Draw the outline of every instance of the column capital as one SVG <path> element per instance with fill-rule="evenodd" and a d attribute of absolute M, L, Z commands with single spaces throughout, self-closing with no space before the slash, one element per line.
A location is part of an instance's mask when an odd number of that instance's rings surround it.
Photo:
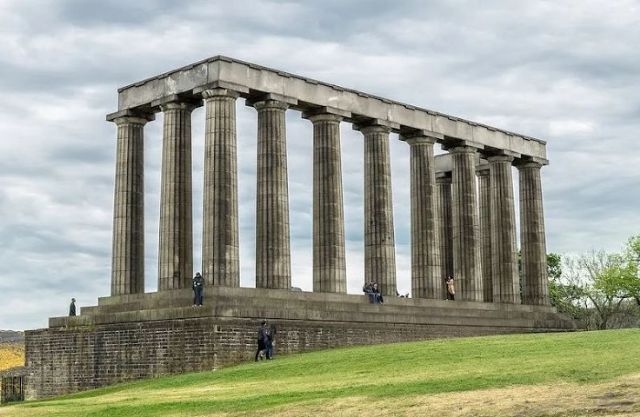
<path fill-rule="evenodd" d="M 237 99 L 240 95 L 240 93 L 236 91 L 224 88 L 211 88 L 202 91 L 201 95 L 205 101 L 212 99 L 219 98 L 224 98 Z"/>
<path fill-rule="evenodd" d="M 264 100 L 251 103 L 251 105 L 257 110 L 271 109 L 275 109 L 285 111 L 289 108 L 289 104 L 285 102 L 281 101 L 274 100 L 268 99 L 269 100 Z"/>
<path fill-rule="evenodd" d="M 175 101 L 170 101 L 163 103 L 159 104 L 161 110 L 164 112 L 172 110 L 182 110 L 190 112 L 196 108 L 200 106 L 192 102 L 182 101 Z"/>
<path fill-rule="evenodd" d="M 151 107 L 155 109 L 160 108 L 161 111 L 174 110 L 174 109 L 181 110 L 186 110 L 191 111 L 198 107 L 202 106 L 203 102 L 201 98 L 197 97 L 187 97 L 175 94 L 171 94 L 153 101 L 151 103 Z"/>
<path fill-rule="evenodd" d="M 341 110 L 336 108 L 326 106 L 322 106 L 322 107 L 305 110 L 302 114 L 302 118 L 310 120 L 312 123 L 316 121 L 335 121 L 339 122 L 347 118 L 351 118 L 351 113 L 346 111 Z"/>
<path fill-rule="evenodd" d="M 459 145 L 461 146 L 456 146 L 452 148 L 448 151 L 452 154 L 459 154 L 468 153 L 477 154 L 479 148 L 475 147 L 476 146 L 464 145 Z"/>
<path fill-rule="evenodd" d="M 438 140 L 433 137 L 421 135 L 415 135 L 413 136 L 401 136 L 401 139 L 411 146 L 432 145 Z"/>
<path fill-rule="evenodd" d="M 149 121 L 155 120 L 155 115 L 152 113 L 140 111 L 130 109 L 126 109 L 111 113 L 106 115 L 106 121 L 115 122 L 117 125 L 125 123 L 145 124 Z"/>
<path fill-rule="evenodd" d="M 281 103 L 281 105 L 286 105 L 287 107 L 294 106 L 298 105 L 298 100 L 294 98 L 287 96 L 279 94 L 273 93 L 262 93 L 264 94 L 255 95 L 248 97 L 245 102 L 245 106 L 253 107 L 258 109 L 259 103 L 267 102 L 266 103 L 272 102 Z"/>
<path fill-rule="evenodd" d="M 444 139 L 444 135 L 434 132 L 428 130 L 420 129 L 410 129 L 402 126 L 399 138 L 401 141 L 405 141 L 411 145 L 415 144 L 428 143 L 434 143 L 438 141 Z"/>
<path fill-rule="evenodd" d="M 338 123 L 345 119 L 340 115 L 329 113 L 319 113 L 310 115 L 303 113 L 302 117 L 309 120 L 313 123 L 320 122 L 325 122 Z"/>
<path fill-rule="evenodd" d="M 522 158 L 515 160 L 514 164 L 518 169 L 525 168 L 541 168 L 541 167 L 549 164 L 548 159 L 527 156 L 523 156 Z"/>
<path fill-rule="evenodd" d="M 504 162 L 512 163 L 513 162 L 515 158 L 513 156 L 509 155 L 493 155 L 486 158 L 490 165 L 491 164 L 495 163 Z"/>
<path fill-rule="evenodd" d="M 238 94 L 239 95 L 249 95 L 250 91 L 248 87 L 233 83 L 232 83 L 219 80 L 214 82 L 204 85 L 194 89 L 193 92 L 194 95 L 202 95 L 203 92 L 210 90 L 219 90 L 217 89 L 227 90 Z"/>
<path fill-rule="evenodd" d="M 381 119 L 368 118 L 355 121 L 352 125 L 352 129 L 355 130 L 360 131 L 365 134 L 373 132 L 382 133 L 390 133 L 393 129 L 400 130 L 400 125 L 396 123 Z"/>
<path fill-rule="evenodd" d="M 360 125 L 354 124 L 353 129 L 361 132 L 365 135 L 373 133 L 385 133 L 387 134 L 391 132 L 391 128 L 385 125 L 375 124 Z"/>

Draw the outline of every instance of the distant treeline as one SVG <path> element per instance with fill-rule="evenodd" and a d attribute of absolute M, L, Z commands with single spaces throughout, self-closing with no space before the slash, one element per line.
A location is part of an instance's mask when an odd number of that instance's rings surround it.
<path fill-rule="evenodd" d="M 5 330 L 0 330 L 0 343 L 22 343 L 24 340 L 24 332 L 19 331 Z"/>

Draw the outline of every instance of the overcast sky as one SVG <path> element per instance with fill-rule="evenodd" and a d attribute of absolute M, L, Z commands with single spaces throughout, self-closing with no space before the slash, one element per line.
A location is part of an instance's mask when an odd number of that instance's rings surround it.
<path fill-rule="evenodd" d="M 95 305 L 99 296 L 109 295 L 116 127 L 104 121 L 105 114 L 117 110 L 117 88 L 211 56 L 221 54 L 481 122 L 546 140 L 551 165 L 542 169 L 548 251 L 576 254 L 594 248 L 618 250 L 629 236 L 640 231 L 640 54 L 640 13 L 638 1 L 389 1 L 170 1 L 0 0 L 0 329 L 44 328 L 48 316 L 65 315 L 70 297 L 75 296 L 80 306 Z M 311 290 L 311 194 L 312 126 L 295 111 L 288 111 L 287 122 L 293 285 Z M 361 134 L 342 124 L 342 149 L 349 292 L 359 292 L 363 276 L 363 162 Z M 240 98 L 238 105 L 241 270 L 243 286 L 254 286 L 256 115 Z M 146 291 L 156 290 L 162 115 L 145 129 Z M 410 265 L 408 147 L 392 135 L 391 146 L 398 285 L 402 293 L 410 290 Z M 204 110 L 193 112 L 194 266 L 200 268 Z"/>

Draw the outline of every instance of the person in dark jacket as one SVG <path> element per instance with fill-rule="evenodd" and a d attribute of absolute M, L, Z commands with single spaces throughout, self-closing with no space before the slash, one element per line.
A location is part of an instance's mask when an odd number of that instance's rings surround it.
<path fill-rule="evenodd" d="M 257 343 L 258 347 L 255 356 L 255 361 L 258 361 L 259 357 L 261 358 L 263 353 L 267 347 L 268 339 L 268 335 L 267 322 L 263 321 L 258 331 L 257 338 Z"/>
<path fill-rule="evenodd" d="M 76 311 L 75 298 L 72 298 L 71 301 L 69 308 L 69 316 L 76 316 Z"/>
<path fill-rule="evenodd" d="M 375 295 L 373 291 L 373 282 L 369 282 L 371 283 L 367 284 L 363 287 L 363 291 L 368 297 L 370 303 L 374 303 L 376 302 Z"/>
<path fill-rule="evenodd" d="M 192 281 L 192 287 L 194 292 L 194 296 L 193 307 L 202 306 L 203 302 L 204 279 L 198 271 Z"/>
<path fill-rule="evenodd" d="M 275 326 L 272 325 L 268 330 L 267 334 L 266 351 L 266 359 L 270 361 L 273 357 L 273 353 L 274 349 L 273 350 L 274 341 L 276 330 Z"/>
<path fill-rule="evenodd" d="M 381 293 L 377 283 L 375 281 L 372 286 L 372 291 L 374 295 L 374 303 L 378 304 L 382 304 L 384 302 L 383 297 Z"/>

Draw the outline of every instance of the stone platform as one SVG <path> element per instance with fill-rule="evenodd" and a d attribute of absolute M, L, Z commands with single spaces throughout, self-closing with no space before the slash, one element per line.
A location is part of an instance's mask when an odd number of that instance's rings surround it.
<path fill-rule="evenodd" d="M 437 338 L 514 333 L 570 331 L 576 327 L 572 321 L 557 313 L 553 307 L 543 306 L 396 298 L 387 297 L 382 305 L 370 304 L 364 295 L 297 292 L 279 290 L 244 288 L 210 287 L 205 290 L 205 307 L 191 308 L 192 291 L 186 289 L 100 298 L 97 306 L 82 308 L 80 317 L 51 317 L 48 328 L 26 332 L 27 399 L 42 398 L 104 386 L 119 382 L 163 375 L 215 369 L 237 363 L 251 361 L 255 353 L 257 327 L 264 318 L 276 328 L 276 355 L 295 353 L 335 347 L 409 341 Z"/>

